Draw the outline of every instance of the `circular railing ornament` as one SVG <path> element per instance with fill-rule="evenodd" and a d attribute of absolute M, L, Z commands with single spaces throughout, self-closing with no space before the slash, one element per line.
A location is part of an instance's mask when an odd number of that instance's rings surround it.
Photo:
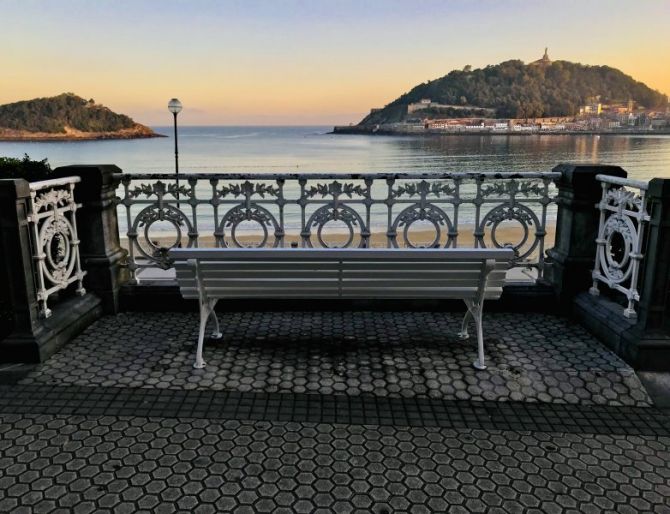
<path fill-rule="evenodd" d="M 616 214 L 608 218 L 603 227 L 602 234 L 605 244 L 599 246 L 600 258 L 602 265 L 602 270 L 606 277 L 613 283 L 622 283 L 628 279 L 632 271 L 632 261 L 631 256 L 634 251 L 635 237 L 637 230 L 630 217 Z M 620 236 L 624 247 L 617 250 L 624 251 L 619 261 L 615 256 L 613 241 L 616 236 Z"/>
<path fill-rule="evenodd" d="M 396 235 L 392 237 L 391 243 L 393 247 L 398 247 L 397 234 L 398 229 L 402 227 L 402 241 L 403 245 L 410 248 L 437 247 L 442 246 L 441 242 L 443 232 L 441 228 L 446 226 L 448 234 L 452 233 L 454 229 L 450 218 L 445 211 L 432 204 L 422 205 L 417 203 L 409 206 L 399 213 L 395 219 L 391 227 L 391 233 Z M 411 227 L 421 221 L 425 221 L 432 225 L 435 232 L 435 236 L 432 242 L 427 245 L 415 245 L 410 237 Z M 449 235 L 445 247 L 450 242 Z"/>
<path fill-rule="evenodd" d="M 278 247 L 280 239 L 277 235 L 281 232 L 280 226 L 276 219 L 271 212 L 258 204 L 252 203 L 249 207 L 243 206 L 237 206 L 227 212 L 220 222 L 217 231 L 217 243 L 223 247 L 229 247 L 231 243 L 238 248 L 258 248 L 269 246 L 270 229 L 273 229 L 274 236 L 273 247 Z M 240 224 L 248 221 L 255 222 L 261 229 L 261 240 L 256 244 L 245 243 L 238 238 L 238 232 Z M 225 235 L 228 228 L 229 238 Z"/>
<path fill-rule="evenodd" d="M 482 219 L 478 229 L 479 234 L 478 238 L 482 247 L 487 247 L 484 238 L 484 233 L 486 228 L 490 228 L 490 240 L 494 247 L 499 248 L 512 248 L 515 253 L 515 257 L 514 261 L 520 261 L 531 255 L 538 245 L 539 239 L 536 233 L 533 241 L 528 245 L 529 240 L 531 237 L 531 227 L 541 227 L 540 222 L 533 210 L 522 204 L 517 204 L 513 206 L 506 204 L 500 204 L 489 211 Z M 521 227 L 522 233 L 521 238 L 514 242 L 500 240 L 498 231 L 501 225 L 509 221 L 515 222 Z"/>
<path fill-rule="evenodd" d="M 44 257 L 42 261 L 42 266 L 45 278 L 55 285 L 61 286 L 67 284 L 68 280 L 72 275 L 76 262 L 75 254 L 72 250 L 72 242 L 74 239 L 74 230 L 67 218 L 60 216 L 54 217 L 46 218 L 39 231 L 39 243 L 41 251 Z"/>
<path fill-rule="evenodd" d="M 184 233 L 186 233 L 188 240 L 187 247 L 192 247 L 196 239 L 192 224 L 184 212 L 172 205 L 159 206 L 154 204 L 146 207 L 136 216 L 130 237 L 134 240 L 135 246 L 141 254 L 162 269 L 170 269 L 172 262 L 168 255 L 169 249 L 181 247 Z M 151 228 L 155 223 L 167 221 L 177 233 L 171 245 L 165 246 L 153 240 L 150 235 Z M 143 241 L 148 247 L 149 251 L 139 242 L 137 234 L 139 229 L 142 229 Z"/>
<path fill-rule="evenodd" d="M 357 235 L 361 238 L 357 247 L 364 247 L 366 239 L 365 235 L 367 232 L 363 219 L 355 210 L 345 205 L 336 207 L 329 205 L 324 205 L 315 211 L 310 217 L 305 225 L 305 232 L 303 239 L 309 247 L 314 247 L 310 236 L 313 228 L 317 228 L 316 238 L 319 245 L 324 248 L 346 248 L 354 246 L 354 241 Z M 341 222 L 346 229 L 345 244 L 336 244 L 328 243 L 324 238 L 324 229 L 329 222 Z"/>

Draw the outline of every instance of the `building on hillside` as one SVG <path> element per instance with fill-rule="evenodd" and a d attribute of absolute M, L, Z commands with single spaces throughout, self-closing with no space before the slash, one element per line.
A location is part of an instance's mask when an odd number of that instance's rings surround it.
<path fill-rule="evenodd" d="M 587 104 L 579 108 L 579 115 L 590 115 L 588 116 L 596 115 L 600 115 L 602 112 L 602 103 L 590 103 L 592 104 Z"/>
<path fill-rule="evenodd" d="M 421 110 L 430 108 L 433 104 L 430 98 L 425 98 L 417 102 L 408 104 L 407 109 L 408 114 Z"/>

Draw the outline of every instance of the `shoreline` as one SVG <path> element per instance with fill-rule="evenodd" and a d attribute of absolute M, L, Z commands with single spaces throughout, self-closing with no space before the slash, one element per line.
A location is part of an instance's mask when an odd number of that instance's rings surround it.
<path fill-rule="evenodd" d="M 365 128 L 349 127 L 336 127 L 327 135 L 362 135 L 385 136 L 410 136 L 433 137 L 456 136 L 521 136 L 525 137 L 536 136 L 599 136 L 603 135 L 612 136 L 628 136 L 655 135 L 666 136 L 670 135 L 670 130 L 656 131 L 561 131 L 530 132 L 510 131 L 450 131 L 441 132 L 435 131 L 420 131 L 374 130 Z"/>
<path fill-rule="evenodd" d="M 150 135 L 135 135 L 131 136 L 121 135 L 98 135 L 75 137 L 66 135 L 60 136 L 20 136 L 14 137 L 0 136 L 0 142 L 65 142 L 88 141 L 113 140 L 127 140 L 140 139 L 163 138 L 170 137 L 166 135 L 157 133 Z"/>
<path fill-rule="evenodd" d="M 84 131 L 65 126 L 61 132 L 32 131 L 0 127 L 0 142 L 49 142 L 53 141 L 60 142 L 86 141 L 103 140 L 123 140 L 156 138 L 169 136 L 158 133 L 146 126 L 137 123 L 133 126 L 117 130 L 101 131 Z"/>

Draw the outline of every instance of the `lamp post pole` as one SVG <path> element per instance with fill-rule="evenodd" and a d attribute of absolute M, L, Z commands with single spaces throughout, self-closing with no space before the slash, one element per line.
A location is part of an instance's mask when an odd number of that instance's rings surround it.
<path fill-rule="evenodd" d="M 178 113 L 182 110 L 182 103 L 176 98 L 174 98 L 169 101 L 168 106 L 168 110 L 173 113 L 174 123 L 175 161 L 176 189 L 176 193 L 177 207 L 180 208 L 179 197 L 179 176 L 178 153 L 178 141 L 177 118 Z"/>

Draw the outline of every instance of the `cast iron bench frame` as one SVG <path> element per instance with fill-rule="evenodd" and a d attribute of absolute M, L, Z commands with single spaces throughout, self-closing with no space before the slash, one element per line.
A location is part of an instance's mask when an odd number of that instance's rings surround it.
<path fill-rule="evenodd" d="M 216 327 L 211 337 L 222 338 L 219 323 L 214 310 L 218 299 L 262 298 L 299 299 L 355 298 L 368 299 L 386 298 L 411 299 L 462 299 L 467 307 L 459 337 L 468 338 L 467 324 L 470 317 L 474 320 L 477 332 L 478 358 L 472 365 L 479 370 L 486 369 L 482 325 L 484 299 L 497 299 L 501 295 L 507 269 L 514 254 L 512 249 L 461 248 L 417 249 L 338 248 L 326 249 L 304 248 L 291 249 L 275 248 L 174 248 L 168 254 L 174 261 L 180 291 L 184 298 L 199 299 L 200 323 L 195 368 L 206 367 L 202 355 L 207 319 L 212 317 Z"/>

